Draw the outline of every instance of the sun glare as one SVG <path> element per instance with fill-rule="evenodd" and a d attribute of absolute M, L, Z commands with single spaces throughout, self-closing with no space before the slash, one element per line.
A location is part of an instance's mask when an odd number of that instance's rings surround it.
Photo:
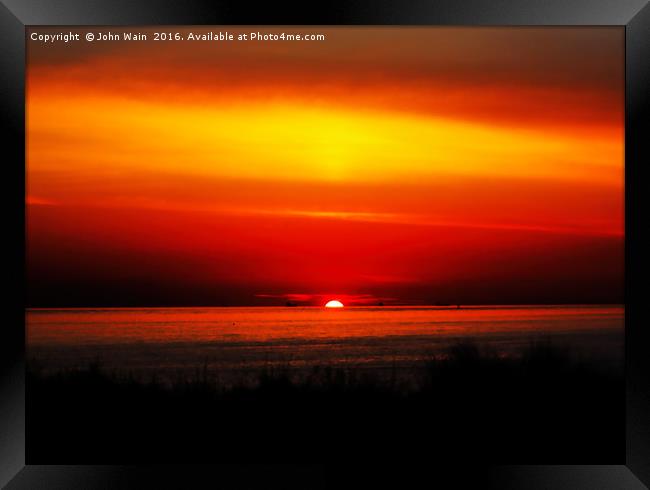
<path fill-rule="evenodd" d="M 327 302 L 325 306 L 327 308 L 341 308 L 345 306 L 339 301 L 337 300 L 332 300 L 328 302 Z"/>

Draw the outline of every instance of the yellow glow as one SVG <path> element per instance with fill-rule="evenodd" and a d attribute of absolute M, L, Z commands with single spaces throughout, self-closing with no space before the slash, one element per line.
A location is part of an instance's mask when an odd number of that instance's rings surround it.
<path fill-rule="evenodd" d="M 31 95 L 28 107 L 30 138 L 28 142 L 28 163 L 31 171 L 67 171 L 79 175 L 87 172 L 97 175 L 108 171 L 124 175 L 137 170 L 219 177 L 304 181 L 382 182 L 395 180 L 417 182 L 443 175 L 550 177 L 561 180 L 622 181 L 620 140 L 599 135 L 570 134 L 515 129 L 384 110 L 352 111 L 332 106 L 308 106 L 288 102 L 249 106 L 243 102 L 224 107 L 202 107 L 186 105 L 155 105 L 129 99 L 47 95 L 36 92 Z"/>

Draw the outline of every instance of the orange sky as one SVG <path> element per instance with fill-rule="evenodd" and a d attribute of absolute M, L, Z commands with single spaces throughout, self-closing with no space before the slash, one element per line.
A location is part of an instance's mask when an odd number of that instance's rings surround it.
<path fill-rule="evenodd" d="M 622 300 L 623 256 L 623 29 L 613 28 L 327 28 L 275 28 L 275 32 L 324 32 L 325 42 L 117 42 L 42 44 L 28 40 L 27 111 L 27 177 L 28 273 L 31 305 L 172 304 L 282 304 L 288 298 L 314 303 L 333 295 L 359 303 L 379 301 L 405 303 L 618 302 Z M 227 28 L 232 33 L 273 30 L 264 28 Z M 220 31 L 193 27 L 192 32 Z"/>

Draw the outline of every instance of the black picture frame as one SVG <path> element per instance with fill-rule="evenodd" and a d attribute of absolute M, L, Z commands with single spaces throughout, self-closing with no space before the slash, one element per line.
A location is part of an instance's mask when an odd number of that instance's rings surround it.
<path fill-rule="evenodd" d="M 131 1 L 127 0 L 1 0 L 0 5 L 0 93 L 4 143 L 2 147 L 3 193 L 5 260 L 5 320 L 0 330 L 0 343 L 3 347 L 0 372 L 0 484 L 12 488 L 116 488 L 149 486 L 188 488 L 202 482 L 231 483 L 239 487 L 279 485 L 306 488 L 365 482 L 369 479 L 397 483 L 404 489 L 415 475 L 427 475 L 435 484 L 444 472 L 418 465 L 398 474 L 389 466 L 350 466 L 358 476 L 343 480 L 340 466 L 221 466 L 217 468 L 159 467 L 25 466 L 25 372 L 24 272 L 25 104 L 25 27 L 41 25 L 366 25 L 563 26 L 611 25 L 624 26 L 626 43 L 625 156 L 626 378 L 626 465 L 462 467 L 445 471 L 446 488 L 459 488 L 470 479 L 483 487 L 510 488 L 632 489 L 650 487 L 650 381 L 644 374 L 649 371 L 648 313 L 642 295 L 645 269 L 638 260 L 647 247 L 641 210 L 647 198 L 643 191 L 642 170 L 650 160 L 648 129 L 650 90 L 650 8 L 647 0 L 466 0 L 410 1 L 366 0 L 290 3 L 238 1 L 174 0 Z"/>

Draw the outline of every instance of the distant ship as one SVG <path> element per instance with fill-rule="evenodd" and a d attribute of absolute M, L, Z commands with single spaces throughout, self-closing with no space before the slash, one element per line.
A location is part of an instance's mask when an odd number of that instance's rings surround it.
<path fill-rule="evenodd" d="M 287 307 L 294 307 L 298 306 L 297 303 L 291 301 L 287 301 L 286 304 Z"/>

